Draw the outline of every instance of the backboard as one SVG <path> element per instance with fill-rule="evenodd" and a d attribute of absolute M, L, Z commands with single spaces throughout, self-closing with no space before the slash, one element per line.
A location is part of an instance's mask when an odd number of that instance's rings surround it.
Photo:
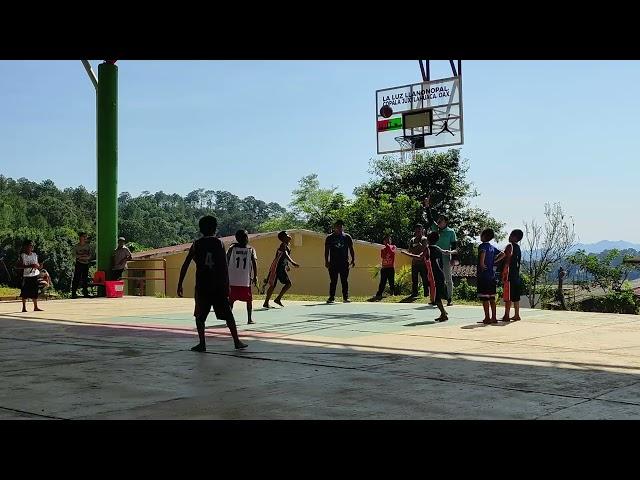
<path fill-rule="evenodd" d="M 406 151 L 408 144 L 415 150 L 459 145 L 463 144 L 463 117 L 461 81 L 459 76 L 384 89 L 376 91 L 376 112 L 377 154 L 386 154 Z"/>

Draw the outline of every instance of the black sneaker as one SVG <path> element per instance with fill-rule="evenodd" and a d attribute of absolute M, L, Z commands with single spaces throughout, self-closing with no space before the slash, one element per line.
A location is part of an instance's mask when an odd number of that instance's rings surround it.
<path fill-rule="evenodd" d="M 447 303 L 447 306 L 452 306 L 453 304 L 452 300 L 450 298 Z"/>
<path fill-rule="evenodd" d="M 332 297 L 330 297 L 327 301 L 326 303 L 329 304 L 331 304 L 335 302 L 335 299 Z"/>
<path fill-rule="evenodd" d="M 343 303 L 351 303 L 351 302 L 348 298 L 344 298 L 346 299 L 343 299 Z"/>
<path fill-rule="evenodd" d="M 78 298 L 77 294 L 72 294 L 71 297 L 71 299 L 76 299 Z"/>

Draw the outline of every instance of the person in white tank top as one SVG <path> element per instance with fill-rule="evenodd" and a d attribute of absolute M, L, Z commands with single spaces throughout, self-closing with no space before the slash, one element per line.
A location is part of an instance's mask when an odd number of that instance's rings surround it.
<path fill-rule="evenodd" d="M 251 284 L 257 284 L 257 256 L 254 248 L 248 245 L 249 238 L 246 230 L 238 230 L 235 235 L 237 242 L 231 246 L 227 252 L 227 257 L 229 281 L 230 290 L 229 295 L 229 300 L 232 306 L 236 300 L 246 302 L 247 304 L 248 324 L 252 324 L 252 297 Z"/>

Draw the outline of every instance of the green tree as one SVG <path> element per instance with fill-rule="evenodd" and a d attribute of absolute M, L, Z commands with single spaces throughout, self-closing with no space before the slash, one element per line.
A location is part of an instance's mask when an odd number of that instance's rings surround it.
<path fill-rule="evenodd" d="M 67 290 L 70 284 L 74 261 L 72 250 L 80 231 L 87 232 L 94 241 L 95 224 L 96 196 L 81 186 L 59 190 L 50 179 L 37 184 L 24 178 L 15 180 L 0 175 L 0 254 L 5 255 L 8 265 L 14 264 L 24 238 L 32 238 L 36 243 L 36 251 L 46 264 L 56 289 Z M 256 231 L 259 225 L 287 214 L 287 210 L 276 203 L 267 203 L 253 197 L 240 198 L 226 191 L 196 189 L 185 197 L 160 191 L 153 194 L 146 190 L 136 197 L 124 191 L 118 196 L 119 219 L 119 234 L 136 244 L 136 248 L 155 248 L 189 242 L 198 237 L 198 219 L 207 213 L 218 216 L 220 236 L 233 235 L 240 228 Z"/>
<path fill-rule="evenodd" d="M 593 287 L 600 288 L 606 293 L 610 291 L 617 292 L 622 292 L 625 284 L 631 272 L 638 270 L 638 266 L 621 262 L 620 257 L 622 261 L 630 259 L 632 255 L 621 255 L 620 250 L 615 249 L 607 251 L 603 256 L 593 254 L 587 254 L 584 250 L 580 250 L 566 258 L 570 263 L 583 271 L 588 275 L 590 279 L 584 286 L 588 288 Z"/>
<path fill-rule="evenodd" d="M 396 244 L 402 247 L 406 247 L 408 234 L 412 228 L 411 219 L 408 213 L 414 211 L 418 206 L 418 202 L 403 194 L 393 197 L 387 194 L 383 194 L 376 198 L 371 197 L 365 193 L 363 193 L 350 202 L 346 202 L 343 206 L 334 212 L 335 216 L 343 219 L 350 234 L 359 239 L 381 244 L 384 234 L 391 234 Z"/>
<path fill-rule="evenodd" d="M 293 198 L 290 204 L 293 213 L 299 220 L 303 221 L 308 228 L 315 231 L 326 232 L 330 231 L 333 223 L 336 219 L 336 211 L 344 207 L 346 203 L 346 199 L 344 195 L 338 192 L 336 187 L 328 188 L 321 188 L 316 174 L 312 174 L 304 177 L 299 181 L 299 187 L 291 193 Z"/>
<path fill-rule="evenodd" d="M 523 256 L 523 272 L 528 278 L 528 299 L 532 308 L 536 307 L 540 300 L 545 288 L 544 281 L 548 276 L 553 266 L 566 257 L 574 246 L 577 240 L 572 219 L 567 217 L 560 204 L 545 204 L 545 222 L 541 225 L 534 220 L 524 223 Z"/>
<path fill-rule="evenodd" d="M 400 163 L 396 156 L 385 156 L 372 160 L 370 169 L 373 179 L 366 184 L 354 190 L 357 197 L 363 196 L 378 200 L 385 194 L 390 198 L 397 198 L 402 195 L 414 200 L 403 213 L 410 225 L 424 221 L 422 208 L 419 202 L 428 195 L 436 211 L 449 217 L 449 225 L 456 231 L 462 263 L 475 263 L 474 244 L 483 228 L 494 228 L 497 240 L 504 238 L 504 224 L 492 217 L 487 211 L 470 206 L 470 200 L 478 195 L 471 182 L 467 181 L 468 162 L 460 157 L 460 150 L 452 149 L 445 152 L 424 151 L 416 154 L 412 161 Z M 404 246 L 411 232 L 409 227 L 398 240 L 404 242 L 398 245 Z"/>
<path fill-rule="evenodd" d="M 271 232 L 275 231 L 277 232 L 292 229 L 303 229 L 308 227 L 305 222 L 299 219 L 291 212 L 287 212 L 279 217 L 273 218 L 266 221 L 259 225 L 258 230 L 260 232 Z"/>

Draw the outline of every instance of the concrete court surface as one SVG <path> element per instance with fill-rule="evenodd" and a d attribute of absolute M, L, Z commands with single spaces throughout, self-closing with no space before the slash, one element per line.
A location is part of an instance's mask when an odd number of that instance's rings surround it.
<path fill-rule="evenodd" d="M 199 355 L 188 350 L 197 340 L 192 314 L 194 300 L 127 297 L 120 299 L 86 299 L 40 302 L 44 312 L 20 313 L 20 303 L 0 303 L 0 419 L 588 419 L 640 419 L 640 316 L 523 310 L 521 322 L 488 326 L 475 323 L 482 318 L 481 307 L 457 306 L 449 307 L 450 321 L 441 325 L 433 322 L 438 312 L 428 305 L 412 304 L 285 302 L 285 308 L 267 311 L 254 301 L 256 325 L 246 325 L 246 305 L 237 303 L 234 310 L 242 337 L 250 348 L 236 353 L 225 325 L 211 316 L 208 321 L 208 353 Z"/>

